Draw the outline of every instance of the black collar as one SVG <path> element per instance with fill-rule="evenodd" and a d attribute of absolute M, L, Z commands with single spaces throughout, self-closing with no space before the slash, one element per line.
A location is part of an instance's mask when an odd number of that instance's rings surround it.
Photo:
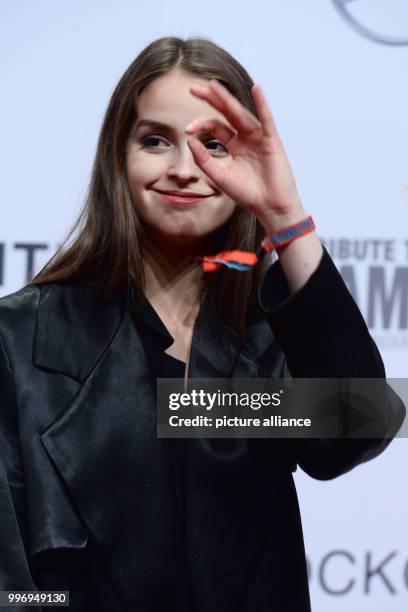
<path fill-rule="evenodd" d="M 142 310 L 138 309 L 135 300 L 133 297 L 129 299 L 128 308 L 135 320 L 139 326 L 139 330 L 142 334 L 146 333 L 154 335 L 154 339 L 159 343 L 161 349 L 164 350 L 173 344 L 174 340 L 156 311 L 146 297 L 144 298 Z"/>

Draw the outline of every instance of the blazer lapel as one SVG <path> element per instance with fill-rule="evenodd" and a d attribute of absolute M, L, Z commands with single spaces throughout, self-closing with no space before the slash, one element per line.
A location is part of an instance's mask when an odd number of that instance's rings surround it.
<path fill-rule="evenodd" d="M 41 294 L 36 323 L 36 332 L 34 340 L 34 365 L 70 376 L 81 383 L 85 380 L 117 332 L 125 312 L 128 296 L 128 285 L 124 282 L 115 299 L 99 298 L 86 283 L 77 279 L 69 279 L 41 287 Z"/>
<path fill-rule="evenodd" d="M 182 609 L 188 594 L 183 578 L 183 537 L 170 457 L 175 440 L 157 440 L 153 390 L 142 345 L 127 307 L 127 287 L 123 290 L 116 301 L 98 299 L 88 287 L 76 286 L 53 287 L 47 291 L 40 305 L 35 346 L 35 364 L 41 367 L 67 374 L 81 381 L 81 387 L 63 414 L 50 424 L 41 435 L 42 443 L 66 483 L 76 508 L 97 546 L 112 582 L 124 604 L 132 610 L 142 610 L 161 607 L 167 601 Z M 51 327 L 53 334 L 46 334 Z"/>

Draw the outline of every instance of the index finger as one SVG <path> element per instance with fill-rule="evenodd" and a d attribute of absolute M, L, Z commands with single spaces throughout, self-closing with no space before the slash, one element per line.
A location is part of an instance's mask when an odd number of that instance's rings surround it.
<path fill-rule="evenodd" d="M 262 124 L 264 131 L 267 136 L 273 137 L 277 137 L 278 134 L 275 122 L 271 112 L 270 111 L 265 97 L 259 83 L 255 83 L 252 88 L 251 91 L 259 118 Z"/>
<path fill-rule="evenodd" d="M 245 107 L 222 85 L 216 79 L 211 79 L 206 86 L 195 85 L 190 87 L 190 90 L 193 94 L 206 100 L 224 115 L 232 125 L 236 128 L 238 132 L 250 133 L 262 126 L 260 121 Z"/>

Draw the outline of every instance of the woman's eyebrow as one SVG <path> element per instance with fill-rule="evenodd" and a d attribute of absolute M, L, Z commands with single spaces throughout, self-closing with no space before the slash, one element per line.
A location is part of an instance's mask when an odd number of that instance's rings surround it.
<path fill-rule="evenodd" d="M 139 129 L 144 127 L 148 127 L 156 129 L 170 133 L 175 133 L 177 129 L 173 126 L 160 122 L 148 119 L 141 119 L 137 121 L 135 127 L 135 131 Z"/>
<path fill-rule="evenodd" d="M 134 129 L 134 132 L 142 128 L 147 127 L 171 134 L 176 134 L 177 130 L 174 126 L 164 123 L 153 120 L 147 119 L 141 119 L 136 122 Z M 200 135 L 203 137 L 211 137 L 213 136 L 210 132 L 206 132 Z"/>

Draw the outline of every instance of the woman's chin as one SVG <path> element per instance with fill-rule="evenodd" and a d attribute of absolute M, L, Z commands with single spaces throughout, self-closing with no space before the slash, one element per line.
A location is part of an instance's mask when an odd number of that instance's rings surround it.
<path fill-rule="evenodd" d="M 151 240 L 173 241 L 174 243 L 187 244 L 191 244 L 204 242 L 212 235 L 213 235 L 217 228 L 209 228 L 208 232 L 203 232 L 203 228 L 196 227 L 193 225 L 186 226 L 184 223 L 183 225 L 167 227 L 159 226 L 161 227 L 144 227 L 145 233 Z"/>

